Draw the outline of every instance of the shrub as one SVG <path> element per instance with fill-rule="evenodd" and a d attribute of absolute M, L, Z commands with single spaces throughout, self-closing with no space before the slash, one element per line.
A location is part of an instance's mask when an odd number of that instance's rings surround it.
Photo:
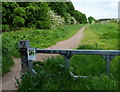
<path fill-rule="evenodd" d="M 15 11 L 13 11 L 16 16 L 18 16 L 26 18 L 26 13 L 25 8 L 21 7 L 18 7 L 13 10 Z"/>
<path fill-rule="evenodd" d="M 2 25 L 2 30 L 3 32 L 7 32 L 10 31 L 10 26 L 8 25 Z"/>
<path fill-rule="evenodd" d="M 25 19 L 19 16 L 15 16 L 13 20 L 13 26 L 15 27 L 19 27 L 24 25 L 25 21 Z"/>
<path fill-rule="evenodd" d="M 33 26 L 39 29 L 46 29 L 50 28 L 50 22 L 51 24 L 48 12 L 49 10 L 48 4 L 43 2 L 35 3 L 37 2 L 31 2 L 33 3 L 29 3 L 29 4 L 26 8 L 26 17 L 27 15 L 26 22 L 26 26 L 29 27 L 31 26 L 29 25 L 33 25 L 30 27 L 32 28 Z"/>
<path fill-rule="evenodd" d="M 55 14 L 53 10 L 51 10 L 48 12 L 50 17 L 51 23 L 51 28 L 56 28 L 57 26 L 64 25 L 65 21 L 64 18 L 63 18 L 59 15 L 56 14 L 56 12 Z"/>
<path fill-rule="evenodd" d="M 68 13 L 65 19 L 66 19 L 66 23 L 67 25 L 72 24 L 76 24 L 77 22 L 75 18 L 73 17 Z"/>

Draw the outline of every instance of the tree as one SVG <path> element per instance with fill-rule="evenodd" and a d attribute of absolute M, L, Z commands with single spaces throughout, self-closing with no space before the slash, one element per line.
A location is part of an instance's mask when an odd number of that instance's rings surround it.
<path fill-rule="evenodd" d="M 26 24 L 28 27 L 32 27 L 35 26 L 37 28 L 42 29 L 46 29 L 50 28 L 50 21 L 49 14 L 48 13 L 50 9 L 49 8 L 47 3 L 43 2 L 35 3 L 37 2 L 31 2 L 33 3 L 29 3 L 29 4 L 26 8 L 26 13 L 27 17 L 26 20 Z"/>
<path fill-rule="evenodd" d="M 10 27 L 11 30 L 22 27 L 26 27 L 42 29 L 47 29 L 51 28 L 51 25 L 53 25 L 52 28 L 56 27 L 60 25 L 67 24 L 74 24 L 78 23 L 82 24 L 87 22 L 86 15 L 77 10 L 76 11 L 72 3 L 72 2 L 3 2 L 2 5 L 2 20 L 3 28 L 8 31 Z M 54 15 L 55 18 L 54 19 L 52 15 Z M 60 0 L 55 0 L 58 1 Z M 50 12 L 51 10 L 51 14 Z"/>
<path fill-rule="evenodd" d="M 13 11 L 16 7 L 20 7 L 19 6 L 16 2 L 2 2 L 2 24 L 12 25 L 14 16 L 13 15 Z"/>
<path fill-rule="evenodd" d="M 77 10 L 73 10 L 75 11 L 71 12 L 71 15 L 75 18 L 78 23 L 82 24 L 82 13 Z"/>
<path fill-rule="evenodd" d="M 85 14 L 82 14 L 82 24 L 83 24 L 87 23 L 87 19 Z"/>
<path fill-rule="evenodd" d="M 88 19 L 88 21 L 90 24 L 94 22 L 96 20 L 94 18 L 90 16 Z"/>

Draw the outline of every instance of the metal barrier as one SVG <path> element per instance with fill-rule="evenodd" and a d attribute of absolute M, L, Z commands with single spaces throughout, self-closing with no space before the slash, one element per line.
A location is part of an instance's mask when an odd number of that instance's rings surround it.
<path fill-rule="evenodd" d="M 74 55 L 76 54 L 89 55 L 101 55 L 106 61 L 106 70 L 107 74 L 110 74 L 110 61 L 116 56 L 120 56 L 120 50 L 64 50 L 44 49 L 30 48 L 30 42 L 27 40 L 28 41 L 24 40 L 22 41 L 20 41 L 18 47 L 19 47 L 19 51 L 21 56 L 21 64 L 22 68 L 21 72 L 23 75 L 26 71 L 26 69 L 29 70 L 30 73 L 32 74 L 36 74 L 35 70 L 33 69 L 33 65 L 32 60 L 35 60 L 35 54 L 38 53 L 42 53 L 55 54 L 59 54 L 64 57 L 65 61 L 65 69 L 68 70 L 69 70 L 70 65 L 69 62 L 70 58 Z M 85 78 L 88 76 L 75 76 L 74 74 L 70 72 L 70 74 L 76 78 L 78 77 Z"/>

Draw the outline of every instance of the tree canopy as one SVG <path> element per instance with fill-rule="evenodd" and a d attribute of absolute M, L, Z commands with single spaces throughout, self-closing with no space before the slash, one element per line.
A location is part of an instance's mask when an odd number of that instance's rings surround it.
<path fill-rule="evenodd" d="M 67 24 L 65 25 L 72 24 L 81 23 L 79 24 L 87 23 L 87 20 L 86 15 L 77 10 L 76 11 L 72 3 L 73 2 L 2 2 L 2 17 L 3 31 L 7 31 L 4 28 L 15 30 L 20 27 L 28 27 L 42 29 L 46 29 L 53 28 L 53 24 L 54 26 L 54 28 L 60 25 Z"/>
<path fill-rule="evenodd" d="M 91 16 L 89 18 L 88 16 L 88 21 L 90 24 L 96 20 Z"/>

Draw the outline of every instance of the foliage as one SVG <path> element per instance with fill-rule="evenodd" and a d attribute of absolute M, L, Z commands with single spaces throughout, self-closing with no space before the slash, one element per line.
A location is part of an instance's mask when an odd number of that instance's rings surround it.
<path fill-rule="evenodd" d="M 78 23 L 76 22 L 85 24 L 87 19 L 85 15 L 80 12 L 75 10 L 74 6 L 73 6 L 72 2 L 2 2 L 2 19 L 3 25 L 8 25 L 12 31 L 15 30 L 19 30 L 20 27 L 25 27 L 41 29 L 47 29 L 54 28 L 60 26 L 64 24 L 68 25 L 69 24 L 74 24 Z M 3 28 L 3 31 L 7 31 L 9 30 L 4 30 Z"/>
<path fill-rule="evenodd" d="M 55 11 L 55 13 L 58 13 L 56 14 L 63 16 L 61 17 L 65 17 L 67 13 L 67 7 L 65 3 L 66 2 L 50 2 L 49 5 L 51 9 Z"/>
<path fill-rule="evenodd" d="M 65 19 L 67 25 L 68 24 L 76 24 L 77 22 L 82 24 L 83 23 L 87 23 L 87 19 L 85 15 L 86 14 L 83 14 L 80 12 L 76 10 L 75 9 L 72 3 L 73 2 L 52 2 L 48 3 L 48 4 L 52 10 L 56 11 L 54 12 L 56 13 Z"/>
<path fill-rule="evenodd" d="M 90 16 L 89 18 L 88 16 L 88 21 L 90 24 L 94 22 L 96 20 L 94 18 Z"/>
<path fill-rule="evenodd" d="M 22 18 L 18 16 L 15 16 L 13 20 L 13 26 L 17 27 L 19 24 L 19 26 L 23 26 L 25 22 L 26 21 Z"/>
<path fill-rule="evenodd" d="M 87 19 L 85 14 L 82 14 L 82 24 L 83 24 L 87 23 Z"/>
<path fill-rule="evenodd" d="M 3 32 L 7 32 L 11 30 L 10 29 L 9 25 L 2 25 L 2 30 Z"/>
<path fill-rule="evenodd" d="M 57 57 L 46 60 L 48 61 L 40 62 L 35 62 L 34 64 L 34 68 L 37 72 L 39 74 L 32 76 L 28 74 L 25 74 L 25 76 L 23 76 L 21 83 L 19 81 L 18 89 L 19 91 L 23 91 L 28 90 L 32 91 L 49 90 L 59 90 L 57 91 L 64 90 L 116 90 L 117 88 L 117 81 L 115 75 L 113 75 L 109 76 L 105 75 L 105 71 L 104 66 L 105 66 L 105 62 L 103 62 L 103 58 L 99 60 L 100 56 L 99 58 L 97 57 L 93 59 L 92 58 L 94 57 L 90 56 L 88 57 L 79 55 L 75 55 L 71 60 L 71 65 L 70 69 L 74 70 L 75 71 L 74 74 L 77 74 L 81 76 L 84 75 L 82 76 L 86 75 L 89 76 L 89 77 L 85 79 L 79 78 L 75 80 L 70 74 L 69 72 L 65 70 L 65 63 L 63 58 L 61 57 Z M 111 73 L 116 74 L 117 71 L 114 71 Z M 114 66 L 118 63 L 114 63 L 113 66 L 116 67 Z M 80 62 L 78 61 L 81 60 Z M 102 64 L 101 61 L 101 60 L 102 60 Z M 115 70 L 114 67 L 113 69 Z M 97 61 L 98 59 L 99 61 Z M 28 84 L 29 82 L 29 86 Z M 91 59 L 93 60 L 90 60 Z M 101 67 L 102 66 L 104 67 Z M 78 73 L 75 73 L 76 72 Z"/>
<path fill-rule="evenodd" d="M 14 50 L 14 42 L 11 41 L 11 38 L 10 40 L 8 36 L 8 38 L 4 37 L 2 37 L 2 72 L 3 76 L 6 72 L 9 72 L 11 67 L 14 63 L 12 59 L 12 54 L 14 54 L 10 51 Z"/>
<path fill-rule="evenodd" d="M 7 2 L 3 2 L 2 5 L 2 24 L 11 25 L 13 24 L 14 14 L 13 12 L 15 8 L 19 7 L 19 5 L 15 2 L 8 2 L 10 3 Z"/>
<path fill-rule="evenodd" d="M 31 2 L 33 3 L 29 3 L 29 4 L 26 8 L 27 15 L 26 13 L 27 16 L 26 23 L 31 23 L 32 25 L 32 23 L 36 25 L 36 28 L 41 29 L 48 29 L 50 27 L 50 23 L 49 14 L 48 15 L 49 8 L 47 3 L 43 2 L 35 3 L 37 2 Z"/>
<path fill-rule="evenodd" d="M 67 14 L 66 21 L 67 24 L 77 24 L 77 23 L 76 19 L 69 14 Z"/>
<path fill-rule="evenodd" d="M 0 75 L 2 75 L 2 61 L 1 63 L 2 59 L 2 35 L 0 35 Z"/>
<path fill-rule="evenodd" d="M 9 71 L 11 66 L 12 64 L 13 66 L 12 56 L 14 56 L 19 57 L 18 48 L 17 50 L 18 42 L 21 40 L 30 40 L 31 44 L 31 47 L 37 48 L 41 48 L 41 49 L 49 47 L 53 45 L 59 41 L 65 40 L 71 37 L 76 33 L 80 30 L 79 29 L 84 25 L 82 25 L 76 24 L 78 25 L 74 25 L 62 26 L 55 29 L 47 30 L 30 29 L 26 28 L 22 28 L 21 30 L 13 32 L 14 31 L 10 32 L 6 32 L 2 34 L 2 47 L 3 59 L 2 64 L 3 62 L 2 70 L 3 68 L 3 74 Z"/>
<path fill-rule="evenodd" d="M 78 23 L 82 24 L 87 23 L 87 19 L 85 15 L 86 14 L 83 14 L 77 10 L 75 10 L 71 12 L 71 16 L 73 16 L 76 20 Z"/>
<path fill-rule="evenodd" d="M 63 18 L 55 13 L 53 13 L 55 12 L 51 10 L 47 13 L 49 13 L 51 22 L 51 28 L 56 28 L 57 27 L 65 24 L 65 22 L 64 18 Z"/>
<path fill-rule="evenodd" d="M 110 75 L 106 75 L 105 63 L 106 63 L 104 59 L 100 56 L 94 55 L 74 55 L 70 60 L 70 71 L 74 73 L 75 75 L 84 76 L 89 76 L 87 79 L 79 78 L 76 80 L 73 79 L 69 72 L 65 71 L 65 63 L 63 58 L 61 57 L 55 57 L 47 60 L 43 62 L 35 62 L 34 64 L 34 68 L 38 73 L 38 74 L 34 76 L 28 75 L 30 74 L 25 74 L 21 82 L 18 86 L 19 86 L 18 90 L 38 90 L 36 91 L 45 90 L 104 90 L 102 91 L 106 90 L 110 91 L 111 90 L 117 90 L 118 86 L 118 71 L 118 59 L 120 59 L 120 57 L 118 57 L 114 58 L 111 62 L 111 71 Z M 116 44 L 118 44 L 113 42 L 118 39 L 117 36 L 112 36 L 110 32 L 115 35 L 117 30 L 117 24 L 113 23 L 109 23 L 111 24 L 97 24 L 91 25 L 84 31 L 85 35 L 85 38 L 83 39 L 81 44 L 78 49 L 103 49 L 101 50 L 106 49 L 104 46 L 99 45 L 102 40 L 104 39 L 105 40 L 104 44 L 110 44 L 106 46 L 107 48 L 116 49 L 117 49 Z M 107 40 L 103 34 L 107 32 Z M 109 43 L 108 42 L 109 39 L 111 43 Z M 110 40 L 114 39 L 114 41 L 112 41 Z M 101 37 L 103 37 L 102 39 L 101 41 Z M 112 44 L 112 46 L 110 45 L 111 44 Z M 28 84 L 29 82 L 29 86 Z"/>

